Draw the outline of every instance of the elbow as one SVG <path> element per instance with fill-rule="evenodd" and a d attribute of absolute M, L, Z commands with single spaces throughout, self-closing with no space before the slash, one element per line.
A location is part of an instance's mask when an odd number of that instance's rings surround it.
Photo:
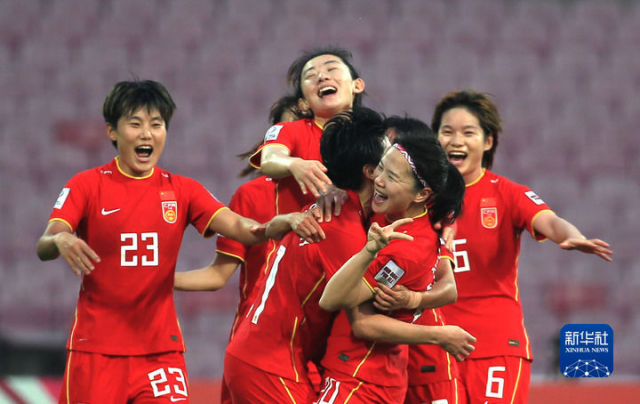
<path fill-rule="evenodd" d="M 319 306 L 324 310 L 330 312 L 336 311 L 339 309 L 335 303 L 336 302 L 333 302 L 323 294 L 319 301 Z"/>
<path fill-rule="evenodd" d="M 449 291 L 447 292 L 444 304 L 451 304 L 456 302 L 458 297 L 457 287 L 453 284 L 449 289 Z"/>
<path fill-rule="evenodd" d="M 359 322 L 355 322 L 351 324 L 353 333 L 356 338 L 367 340 L 375 340 L 377 336 L 373 334 L 371 329 L 370 328 L 365 326 Z"/>

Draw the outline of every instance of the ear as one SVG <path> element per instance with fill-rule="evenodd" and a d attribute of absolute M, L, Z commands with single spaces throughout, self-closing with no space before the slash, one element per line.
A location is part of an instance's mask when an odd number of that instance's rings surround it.
<path fill-rule="evenodd" d="M 299 98 L 297 104 L 299 110 L 304 113 L 305 111 L 306 113 L 309 109 L 309 105 L 307 101 L 303 98 Z"/>
<path fill-rule="evenodd" d="M 486 151 L 490 150 L 492 148 L 493 144 L 493 136 L 490 132 L 485 138 L 483 150 Z"/>
<path fill-rule="evenodd" d="M 110 124 L 106 124 L 106 128 L 108 136 L 112 141 L 116 141 L 117 139 L 116 129 Z"/>
<path fill-rule="evenodd" d="M 353 92 L 354 94 L 358 94 L 364 92 L 365 87 L 365 83 L 363 79 L 359 78 L 353 80 Z"/>
<path fill-rule="evenodd" d="M 433 193 L 431 188 L 430 187 L 426 187 L 424 188 L 418 192 L 416 194 L 414 198 L 414 202 L 422 204 L 426 202 L 432 194 Z"/>
<path fill-rule="evenodd" d="M 372 181 L 376 178 L 376 173 L 375 175 L 376 167 L 376 166 L 370 164 L 366 164 L 368 165 L 363 166 L 363 173 L 366 178 Z"/>

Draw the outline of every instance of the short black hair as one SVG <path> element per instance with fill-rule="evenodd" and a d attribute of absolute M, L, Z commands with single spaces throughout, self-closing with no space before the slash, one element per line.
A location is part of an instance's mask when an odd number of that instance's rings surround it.
<path fill-rule="evenodd" d="M 377 166 L 385 150 L 385 129 L 383 123 L 383 115 L 369 108 L 355 106 L 352 110 L 339 113 L 325 124 L 320 146 L 323 163 L 327 169 L 327 175 L 335 186 L 344 189 L 359 190 L 363 182 L 363 167 L 367 165 Z"/>
<path fill-rule="evenodd" d="M 352 79 L 354 80 L 360 77 L 352 62 L 353 57 L 352 52 L 348 50 L 335 45 L 324 45 L 317 46 L 308 51 L 306 51 L 293 62 L 290 66 L 287 73 L 287 81 L 292 88 L 293 95 L 298 98 L 304 98 L 302 91 L 301 84 L 302 71 L 308 61 L 318 56 L 325 55 L 332 55 L 337 57 L 348 67 Z M 359 93 L 354 96 L 353 106 L 361 106 L 363 102 L 363 97 L 366 93 Z"/>
<path fill-rule="evenodd" d="M 133 113 L 141 108 L 145 108 L 149 111 L 157 109 L 164 120 L 168 130 L 170 121 L 177 107 L 166 87 L 160 83 L 150 80 L 134 80 L 132 81 L 122 81 L 115 84 L 108 93 L 103 104 L 103 116 L 106 123 L 116 129 L 118 122 L 122 116 L 129 115 Z M 113 141 L 114 146 L 117 144 Z"/>

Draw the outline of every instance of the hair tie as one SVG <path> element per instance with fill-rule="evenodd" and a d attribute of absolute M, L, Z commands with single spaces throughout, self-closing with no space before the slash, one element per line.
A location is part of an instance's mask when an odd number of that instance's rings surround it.
<path fill-rule="evenodd" d="M 408 152 L 404 149 L 404 147 L 397 143 L 394 143 L 392 146 L 398 150 L 405 158 L 413 171 L 415 175 L 422 185 L 423 187 L 427 187 L 428 186 L 426 181 L 418 174 L 416 167 L 411 157 Z"/>

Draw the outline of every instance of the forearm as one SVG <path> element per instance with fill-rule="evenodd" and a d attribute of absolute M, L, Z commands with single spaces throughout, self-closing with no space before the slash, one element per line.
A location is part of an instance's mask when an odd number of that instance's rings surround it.
<path fill-rule="evenodd" d="M 330 311 L 355 307 L 363 301 L 372 296 L 373 292 L 368 296 L 364 296 L 360 291 L 364 282 L 363 278 L 369 265 L 377 256 L 363 249 L 350 258 L 337 272 L 328 282 L 320 300 L 320 306 L 324 309 Z"/>
<path fill-rule="evenodd" d="M 213 232 L 219 233 L 229 238 L 246 245 L 251 245 L 266 241 L 267 238 L 263 231 L 255 232 L 250 231 L 255 226 L 259 227 L 261 224 L 252 219 L 244 217 L 228 209 L 225 209 L 217 214 L 209 226 L 209 230 Z"/>
<path fill-rule="evenodd" d="M 214 291 L 219 289 L 225 285 L 227 279 L 223 279 L 214 271 L 210 267 L 200 269 L 182 272 L 175 272 L 175 280 L 174 289 L 182 291 Z"/>
<path fill-rule="evenodd" d="M 443 306 L 447 304 L 454 303 L 458 298 L 457 288 L 451 262 L 448 258 L 442 258 L 440 261 L 436 270 L 435 277 L 436 280 L 430 290 L 422 293 L 420 304 L 418 307 L 422 309 L 430 309 Z"/>
<path fill-rule="evenodd" d="M 37 254 L 40 260 L 44 261 L 56 259 L 60 256 L 60 250 L 57 244 L 57 239 L 73 236 L 69 227 L 66 223 L 58 220 L 51 220 L 47 226 L 47 227 L 37 243 Z"/>
<path fill-rule="evenodd" d="M 572 238 L 585 239 L 586 237 L 582 234 L 578 228 L 566 220 L 551 212 L 542 212 L 535 220 L 533 224 L 535 231 L 543 235 L 552 241 L 558 244 Z"/>
<path fill-rule="evenodd" d="M 218 253 L 212 264 L 207 267 L 195 270 L 175 273 L 175 280 L 174 289 L 185 291 L 214 291 L 222 288 L 233 274 L 238 266 L 241 264 L 241 260 L 233 256 Z"/>
<path fill-rule="evenodd" d="M 455 283 L 441 281 L 439 282 L 435 282 L 433 287 L 431 290 L 420 293 L 421 297 L 418 308 L 423 309 L 431 309 L 444 306 L 445 305 L 453 303 L 457 300 L 457 289 Z M 418 291 L 413 293 L 419 293 Z"/>
<path fill-rule="evenodd" d="M 441 339 L 439 326 L 426 326 L 403 322 L 399 320 L 380 314 L 373 314 L 369 315 L 361 315 L 352 320 L 352 329 L 356 337 L 364 339 L 396 344 L 439 344 Z M 350 310 L 358 310 L 358 307 Z M 349 316 L 351 321 L 351 314 Z"/>
<path fill-rule="evenodd" d="M 261 166 L 261 171 L 263 174 L 272 178 L 282 178 L 291 175 L 291 171 L 290 168 L 291 164 L 294 160 L 299 158 L 289 156 L 285 148 L 278 148 L 278 150 L 269 150 L 269 147 L 262 151 Z"/>

